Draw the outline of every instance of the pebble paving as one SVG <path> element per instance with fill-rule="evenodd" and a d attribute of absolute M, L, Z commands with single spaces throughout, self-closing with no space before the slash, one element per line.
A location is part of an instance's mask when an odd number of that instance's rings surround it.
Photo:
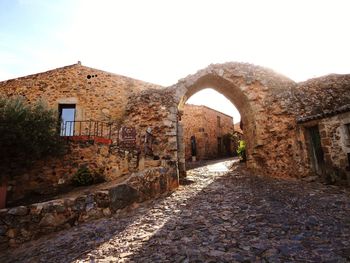
<path fill-rule="evenodd" d="M 79 226 L 46 236 L 0 254 L 0 262 L 180 262 L 184 263 L 195 262 L 350 262 L 350 189 L 295 180 L 278 179 L 260 176 L 253 176 L 235 161 L 230 160 L 204 166 L 188 171 L 188 183 L 181 186 L 172 194 L 125 209 L 110 217 L 83 224 Z"/>

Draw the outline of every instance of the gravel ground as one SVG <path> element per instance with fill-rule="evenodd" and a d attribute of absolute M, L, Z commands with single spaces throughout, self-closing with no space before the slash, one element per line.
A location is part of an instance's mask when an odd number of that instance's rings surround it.
<path fill-rule="evenodd" d="M 140 204 L 119 212 L 110 218 L 106 218 L 83 224 L 76 227 L 46 236 L 0 254 L 0 262 L 217 262 L 350 262 L 350 190 L 334 186 L 326 186 L 315 182 L 309 183 L 300 181 L 254 176 L 248 173 L 243 166 L 231 160 L 212 164 L 188 171 L 189 182 L 170 195 Z"/>

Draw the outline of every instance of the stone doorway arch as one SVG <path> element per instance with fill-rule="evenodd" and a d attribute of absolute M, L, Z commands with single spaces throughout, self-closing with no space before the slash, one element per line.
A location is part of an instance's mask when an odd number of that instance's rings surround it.
<path fill-rule="evenodd" d="M 178 105 L 178 109 L 180 116 L 182 111 L 183 106 L 189 97 L 203 88 L 211 87 L 219 92 L 229 99 L 236 107 L 239 111 L 244 125 L 244 136 L 247 143 L 247 167 L 261 174 L 268 174 L 274 176 L 295 176 L 295 170 L 292 168 L 295 164 L 294 150 L 296 137 L 295 130 L 296 126 L 295 115 L 291 109 L 293 94 L 293 90 L 297 84 L 292 80 L 269 69 L 245 63 L 235 63 L 231 63 L 217 64 L 213 64 L 202 70 L 181 80 L 170 88 L 174 89 L 175 101 Z M 177 126 L 178 154 L 178 160 L 180 176 L 185 176 L 185 167 L 183 133 L 183 128 L 180 120 Z"/>

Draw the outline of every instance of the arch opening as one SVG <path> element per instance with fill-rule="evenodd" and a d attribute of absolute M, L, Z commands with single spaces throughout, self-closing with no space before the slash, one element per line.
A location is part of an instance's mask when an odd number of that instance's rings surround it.
<path fill-rule="evenodd" d="M 183 110 L 181 121 L 183 125 L 184 133 L 185 155 L 186 163 L 187 167 L 193 167 L 203 162 L 201 161 L 233 157 L 238 156 L 237 151 L 239 145 L 239 141 L 243 139 L 242 131 L 240 128 L 240 113 L 232 103 L 225 96 L 211 88 L 206 87 L 193 95 L 186 101 Z M 199 150 L 193 151 L 193 138 L 199 139 L 196 146 Z"/>
<path fill-rule="evenodd" d="M 174 90 L 175 102 L 178 107 L 178 112 L 181 116 L 185 103 L 189 97 L 198 91 L 206 87 L 211 87 L 226 97 L 234 104 L 241 114 L 241 118 L 243 123 L 244 138 L 247 142 L 246 146 L 247 158 L 247 167 L 257 173 L 278 176 L 294 176 L 294 171 L 295 163 L 298 162 L 298 154 L 291 150 L 298 140 L 295 129 L 295 112 L 293 112 L 293 92 L 296 86 L 294 81 L 269 69 L 245 63 L 230 62 L 222 64 L 212 64 L 192 75 L 186 77 L 173 86 Z M 185 168 L 185 158 L 183 142 L 183 128 L 180 120 L 177 123 L 177 137 L 178 151 L 177 149 L 178 168 L 180 177 L 186 175 Z"/>
<path fill-rule="evenodd" d="M 219 76 L 209 74 L 197 79 L 192 85 L 188 86 L 178 105 L 178 109 L 181 115 L 183 116 L 186 109 L 186 103 L 191 96 L 208 87 L 218 92 L 228 99 L 240 113 L 241 121 L 244 125 L 243 138 L 247 143 L 247 162 L 251 162 L 253 151 L 253 145 L 256 145 L 256 132 L 255 115 L 252 105 L 244 91 L 245 88 L 242 81 L 238 79 L 233 83 Z M 197 148 L 200 143 L 204 145 L 203 154 L 199 156 L 202 159 L 208 159 L 218 157 L 222 157 L 222 153 L 227 147 L 224 142 L 224 134 L 229 133 L 228 130 L 216 129 L 216 138 L 205 138 L 209 136 L 205 129 L 210 127 L 206 127 L 206 123 L 204 123 L 195 131 L 203 136 L 202 141 L 198 141 L 198 136 L 196 136 L 197 140 Z M 179 148 L 179 159 L 182 163 L 186 163 L 186 160 L 193 159 L 189 157 L 190 150 L 186 150 L 187 141 L 189 136 L 186 136 L 186 130 L 189 127 L 185 127 L 184 123 L 180 121 L 178 126 L 181 126 L 181 133 L 178 139 L 182 147 Z M 216 120 L 218 124 L 216 128 L 220 128 L 219 120 Z M 209 141 L 212 141 L 211 145 L 207 146 Z M 213 141 L 216 141 L 214 148 L 213 146 Z M 230 154 L 234 154 L 232 149 Z M 217 153 L 216 157 L 213 153 Z"/>

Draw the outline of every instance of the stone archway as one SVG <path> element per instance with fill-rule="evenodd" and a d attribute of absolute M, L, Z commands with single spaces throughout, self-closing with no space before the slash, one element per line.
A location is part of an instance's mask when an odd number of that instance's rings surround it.
<path fill-rule="evenodd" d="M 295 130 L 296 125 L 295 116 L 292 110 L 293 89 L 297 86 L 295 82 L 269 69 L 244 63 L 226 63 L 224 64 L 213 64 L 202 70 L 181 80 L 171 88 L 175 89 L 175 100 L 178 105 L 179 112 L 181 112 L 183 106 L 188 98 L 198 91 L 204 88 L 209 87 L 213 88 L 228 98 L 236 107 L 240 111 L 244 126 L 244 135 L 247 142 L 247 167 L 261 174 L 268 174 L 274 176 L 297 176 L 295 168 L 298 155 L 295 157 L 297 136 Z M 182 137 L 182 130 L 181 123 L 178 123 L 178 154 L 180 175 L 185 174 L 184 167 L 184 149 Z"/>

